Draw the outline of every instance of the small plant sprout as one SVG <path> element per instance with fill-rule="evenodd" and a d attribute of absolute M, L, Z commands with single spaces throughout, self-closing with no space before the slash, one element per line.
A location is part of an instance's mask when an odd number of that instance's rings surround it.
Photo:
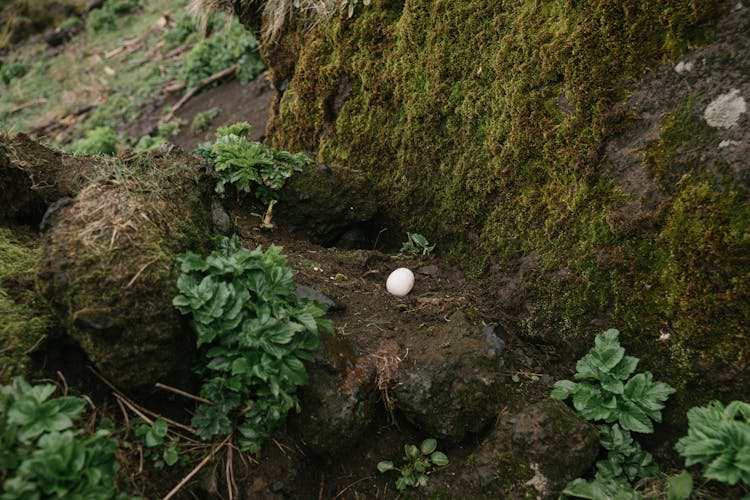
<path fill-rule="evenodd" d="M 144 458 L 151 458 L 156 468 L 161 469 L 165 466 L 171 466 L 177 463 L 178 461 L 185 462 L 189 459 L 188 455 L 180 455 L 179 446 L 179 440 L 168 435 L 169 427 L 164 419 L 158 418 L 150 425 L 144 422 L 139 423 L 135 428 L 135 435 L 140 438 L 145 447 L 144 452 Z"/>
<path fill-rule="evenodd" d="M 399 252 L 400 254 L 424 255 L 422 256 L 431 254 L 435 247 L 435 244 L 430 245 L 429 241 L 422 235 L 418 233 L 411 233 L 407 232 L 408 241 L 404 242 Z"/>
<path fill-rule="evenodd" d="M 402 492 L 410 488 L 422 487 L 427 485 L 429 480 L 428 476 L 435 467 L 442 467 L 448 465 L 449 461 L 445 454 L 437 450 L 437 441 L 432 438 L 424 440 L 419 447 L 408 444 L 404 446 L 404 455 L 402 459 L 403 464 L 400 468 L 395 466 L 392 461 L 382 461 L 377 464 L 378 470 L 382 473 L 393 470 L 400 471 L 401 477 L 397 478 L 395 484 L 397 489 Z"/>

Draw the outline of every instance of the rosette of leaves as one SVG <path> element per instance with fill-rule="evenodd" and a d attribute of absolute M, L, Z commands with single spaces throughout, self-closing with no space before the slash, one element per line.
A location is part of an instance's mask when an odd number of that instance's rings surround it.
<path fill-rule="evenodd" d="M 418 233 L 412 233 L 406 232 L 408 240 L 404 243 L 398 253 L 406 253 L 414 255 L 429 255 L 434 249 L 436 245 L 434 244 L 430 245 L 430 244 L 426 237 Z"/>
<path fill-rule="evenodd" d="M 720 401 L 712 401 L 705 406 L 695 407 L 688 411 L 688 434 L 680 439 L 674 447 L 685 459 L 685 465 L 702 464 L 703 474 L 706 478 L 716 480 L 731 485 L 741 482 L 750 487 L 750 404 L 740 401 L 733 401 L 725 407 Z"/>
<path fill-rule="evenodd" d="M 140 438 L 144 446 L 143 455 L 146 458 L 150 458 L 157 469 L 161 469 L 165 466 L 172 466 L 180 461 L 184 464 L 189 460 L 189 456 L 185 454 L 180 455 L 179 444 L 179 439 L 169 436 L 169 428 L 167 422 L 161 418 L 157 418 L 151 425 L 145 422 L 138 423 L 135 427 L 135 435 Z"/>
<path fill-rule="evenodd" d="M 57 387 L 50 384 L 32 386 L 22 378 L 16 378 L 11 385 L 0 387 L 0 479 L 2 484 L 0 498 L 4 500 L 23 498 L 76 498 L 99 499 L 130 498 L 125 494 L 116 494 L 116 475 L 119 465 L 115 458 L 118 443 L 108 438 L 109 432 L 101 429 L 90 436 L 82 430 L 74 428 L 74 423 L 81 415 L 86 405 L 84 399 L 68 396 L 52 398 Z"/>
<path fill-rule="evenodd" d="M 625 350 L 621 347 L 618 338 L 620 332 L 614 328 L 597 335 L 595 345 L 576 365 L 577 372 L 573 377 L 580 382 L 562 380 L 555 383 L 551 398 L 563 400 L 572 395 L 573 404 L 579 415 L 588 420 L 612 423 L 617 422 L 623 430 L 645 433 L 653 433 L 653 421 L 661 423 L 661 411 L 667 398 L 676 391 L 666 383 L 654 381 L 652 373 L 647 371 L 633 375 L 639 360 L 631 356 L 625 356 Z"/>
<path fill-rule="evenodd" d="M 256 197 L 266 205 L 279 198 L 279 191 L 294 172 L 301 171 L 304 165 L 312 163 L 311 159 L 303 153 L 294 154 L 269 148 L 258 142 L 248 140 L 250 125 L 244 121 L 231 126 L 219 128 L 216 133 L 216 141 L 201 143 L 194 152 L 214 164 L 214 168 L 220 177 L 215 188 L 217 193 L 224 194 L 227 182 L 240 191 L 251 193 L 255 190 Z"/>
<path fill-rule="evenodd" d="M 410 488 L 414 488 L 428 485 L 429 478 L 428 475 L 434 467 L 441 467 L 446 465 L 450 462 L 445 454 L 437 450 L 437 441 L 432 438 L 424 440 L 419 447 L 415 445 L 408 444 L 404 446 L 404 455 L 402 459 L 403 464 L 402 467 L 396 467 L 392 461 L 382 461 L 377 464 L 378 471 L 382 473 L 392 470 L 396 470 L 401 473 L 400 477 L 396 479 L 395 485 L 399 491 L 404 491 Z"/>
<path fill-rule="evenodd" d="M 200 395 L 213 403 L 199 406 L 191 422 L 203 439 L 229 434 L 235 427 L 239 432 L 239 445 L 245 451 L 256 452 L 291 409 L 300 410 L 296 389 L 307 382 L 308 376 L 303 361 L 312 361 L 312 354 L 319 344 L 319 329 L 332 331 L 332 323 L 322 319 L 325 310 L 305 299 L 297 299 L 292 293 L 295 287 L 290 269 L 280 247 L 272 246 L 264 252 L 260 247 L 253 250 L 241 248 L 238 237 L 220 239 L 219 248 L 206 257 L 190 253 L 178 256 L 182 272 L 177 284 L 179 292 L 172 303 L 184 314 L 188 314 L 207 362 L 198 369 L 204 379 Z"/>

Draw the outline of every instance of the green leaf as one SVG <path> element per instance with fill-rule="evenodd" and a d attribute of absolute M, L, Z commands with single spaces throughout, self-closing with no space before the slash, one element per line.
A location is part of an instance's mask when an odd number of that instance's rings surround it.
<path fill-rule="evenodd" d="M 389 471 L 394 469 L 394 465 L 393 462 L 389 461 L 382 461 L 377 464 L 377 468 L 379 472 L 383 473 L 384 472 Z"/>
<path fill-rule="evenodd" d="M 170 466 L 174 465 L 178 461 L 179 457 L 179 453 L 177 447 L 173 444 L 166 448 L 163 452 L 162 458 L 167 465 Z"/>
<path fill-rule="evenodd" d="M 428 455 L 435 451 L 437 447 L 437 440 L 432 438 L 428 438 L 423 441 L 420 446 L 420 450 L 423 455 Z"/>
<path fill-rule="evenodd" d="M 626 430 L 643 433 L 653 433 L 654 429 L 650 419 L 644 411 L 636 405 L 628 402 L 624 402 L 619 409 L 618 421 L 621 427 Z"/>
<path fill-rule="evenodd" d="M 408 459 L 415 459 L 419 457 L 420 455 L 420 450 L 414 445 L 405 445 L 404 450 L 405 450 L 405 454 Z"/>
<path fill-rule="evenodd" d="M 162 438 L 166 436 L 168 431 L 168 425 L 165 420 L 161 418 L 157 418 L 154 422 L 152 426 L 152 431 L 154 435 Z"/>
<path fill-rule="evenodd" d="M 430 455 L 430 459 L 433 464 L 439 467 L 443 466 L 448 465 L 449 461 L 447 456 L 443 453 L 439 451 L 435 451 Z"/>
<path fill-rule="evenodd" d="M 667 477 L 667 500 L 687 500 L 693 492 L 693 480 L 691 475 L 687 471 L 683 470 L 680 474 L 673 476 Z"/>
<path fill-rule="evenodd" d="M 563 400 L 567 398 L 572 394 L 576 392 L 578 385 L 574 382 L 567 380 L 562 380 L 555 382 L 554 387 L 550 395 L 550 397 L 554 399 Z"/>

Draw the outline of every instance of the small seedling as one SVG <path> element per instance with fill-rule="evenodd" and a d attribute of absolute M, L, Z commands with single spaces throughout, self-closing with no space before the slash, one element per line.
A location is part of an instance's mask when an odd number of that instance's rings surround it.
<path fill-rule="evenodd" d="M 179 439 L 168 437 L 168 425 L 163 419 L 159 418 L 150 425 L 144 422 L 138 424 L 135 428 L 135 435 L 140 438 L 145 447 L 144 452 L 144 457 L 151 459 L 157 469 L 162 469 L 165 465 L 171 466 L 179 461 L 183 463 L 190 458 L 186 455 L 179 456 Z"/>
<path fill-rule="evenodd" d="M 407 232 L 408 241 L 404 242 L 399 252 L 401 254 L 424 255 L 428 255 L 435 249 L 435 244 L 430 245 L 429 241 L 422 235 L 418 233 L 411 233 Z"/>
<path fill-rule="evenodd" d="M 403 467 L 396 467 L 392 461 L 382 461 L 377 464 L 378 470 L 382 473 L 392 470 L 398 470 L 402 475 L 395 481 L 396 487 L 399 491 L 404 491 L 409 488 L 414 488 L 428 485 L 429 480 L 428 476 L 434 467 L 440 467 L 445 466 L 450 462 L 444 453 L 437 451 L 437 440 L 430 438 L 424 440 L 419 447 L 408 444 L 404 446 L 404 456 L 402 457 Z"/>

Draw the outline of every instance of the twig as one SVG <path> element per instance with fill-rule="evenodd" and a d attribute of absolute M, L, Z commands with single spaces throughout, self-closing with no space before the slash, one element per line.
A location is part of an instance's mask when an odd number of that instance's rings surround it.
<path fill-rule="evenodd" d="M 335 500 L 340 497 L 348 490 L 352 487 L 359 483 L 369 479 L 372 479 L 373 476 L 368 476 L 363 478 L 362 478 L 352 483 L 347 486 L 336 495 L 333 499 L 334 500 Z"/>
<path fill-rule="evenodd" d="M 9 114 L 14 114 L 28 108 L 41 104 L 45 104 L 48 100 L 45 98 L 39 98 L 39 99 L 25 103 L 9 111 Z"/>
<path fill-rule="evenodd" d="M 197 435 L 196 430 L 192 427 L 180 423 L 163 416 L 157 413 L 140 406 L 133 402 L 115 386 L 99 373 L 93 367 L 89 366 L 89 370 L 106 385 L 111 389 L 117 398 L 121 398 L 123 401 L 129 408 L 139 410 L 134 412 L 143 418 L 139 413 L 145 413 L 156 418 L 161 418 L 170 425 L 180 428 L 194 435 Z M 181 434 L 175 433 L 178 436 L 190 442 L 196 442 L 195 440 Z M 144 418 L 150 425 L 152 423 L 150 419 Z"/>
<path fill-rule="evenodd" d="M 128 283 L 124 288 L 127 289 L 133 284 L 144 270 L 149 266 L 157 261 L 159 259 L 153 259 L 142 266 Z M 115 236 L 113 231 L 113 237 L 112 235 L 113 241 Z"/>
<path fill-rule="evenodd" d="M 208 463 L 209 463 L 219 450 L 225 446 L 232 436 L 232 434 L 230 434 L 215 448 L 189 473 L 162 499 L 165 500 L 169 500 Z"/>
<path fill-rule="evenodd" d="M 323 472 L 321 476 L 321 479 L 319 489 L 318 500 L 323 500 L 323 496 L 325 483 L 325 473 Z"/>
<path fill-rule="evenodd" d="M 181 390 L 168 385 L 157 382 L 154 387 L 169 391 L 187 398 L 192 399 L 205 404 L 213 404 L 210 400 L 197 396 Z"/>
<path fill-rule="evenodd" d="M 168 122 L 173 118 L 175 113 L 185 105 L 189 99 L 193 97 L 197 93 L 204 87 L 220 79 L 234 74 L 237 69 L 237 65 L 235 64 L 226 69 L 206 78 L 200 82 L 194 87 L 188 90 L 184 96 L 176 103 L 162 121 Z"/>

